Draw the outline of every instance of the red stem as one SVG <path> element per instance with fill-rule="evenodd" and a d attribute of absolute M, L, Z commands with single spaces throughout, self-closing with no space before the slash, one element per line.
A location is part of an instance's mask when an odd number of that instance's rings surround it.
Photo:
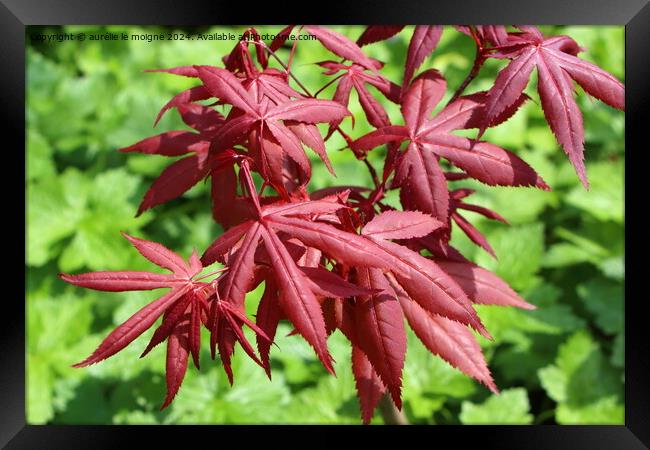
<path fill-rule="evenodd" d="M 344 76 L 344 74 L 340 74 L 331 80 L 325 85 L 316 92 L 313 97 L 315 98 L 324 90 L 339 79 L 343 76 Z"/>
<path fill-rule="evenodd" d="M 256 208 L 257 213 L 261 218 L 261 208 L 257 191 L 254 184 L 250 170 L 249 165 L 247 160 L 243 160 L 240 165 L 241 169 L 240 174 L 243 174 L 243 180 L 245 185 Z"/>
<path fill-rule="evenodd" d="M 476 55 L 470 72 L 469 73 L 455 92 L 447 104 L 451 103 L 457 99 L 478 74 L 482 66 L 486 59 L 485 49 L 478 45 L 477 48 Z"/>

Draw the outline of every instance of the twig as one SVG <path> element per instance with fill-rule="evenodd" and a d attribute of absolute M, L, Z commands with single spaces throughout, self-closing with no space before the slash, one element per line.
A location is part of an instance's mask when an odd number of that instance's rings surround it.
<path fill-rule="evenodd" d="M 323 91 L 331 85 L 338 80 L 343 76 L 345 75 L 341 74 L 331 80 L 321 88 L 314 94 L 314 98 L 315 98 Z"/>
<path fill-rule="evenodd" d="M 365 158 L 362 160 L 368 169 L 372 178 L 372 180 L 376 188 L 378 188 L 380 184 L 378 178 L 376 170 L 370 163 L 367 159 L 368 158 Z"/>
<path fill-rule="evenodd" d="M 485 50 L 482 46 L 480 39 L 476 35 L 472 27 L 470 29 L 472 36 L 476 44 L 476 53 L 472 67 L 469 73 L 455 92 L 446 105 L 450 104 L 458 98 L 478 74 L 482 66 L 486 59 L 486 54 Z"/>
<path fill-rule="evenodd" d="M 396 406 L 388 393 L 385 393 L 379 403 L 379 409 L 385 424 L 392 425 L 408 425 L 409 423 L 403 411 L 398 410 Z"/>
<path fill-rule="evenodd" d="M 449 104 L 456 100 L 463 92 L 465 89 L 473 80 L 478 74 L 486 58 L 485 57 L 483 50 L 479 48 L 476 55 L 471 71 L 469 73 L 455 92 L 447 104 Z"/>

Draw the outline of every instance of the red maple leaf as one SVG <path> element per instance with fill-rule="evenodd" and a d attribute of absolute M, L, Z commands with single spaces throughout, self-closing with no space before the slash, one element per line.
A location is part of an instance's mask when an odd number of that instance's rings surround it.
<path fill-rule="evenodd" d="M 308 180 L 310 173 L 310 163 L 300 143 L 315 145 L 317 154 L 327 162 L 322 139 L 319 133 L 302 132 L 302 127 L 289 128 L 296 123 L 309 124 L 333 121 L 351 114 L 346 108 L 334 101 L 314 99 L 301 99 L 273 105 L 269 100 L 260 102 L 248 92 L 231 72 L 223 69 L 207 66 L 197 66 L 198 74 L 208 90 L 216 97 L 238 109 L 238 115 L 230 120 L 231 130 L 222 134 L 235 137 L 233 143 L 229 138 L 228 143 L 232 145 L 243 142 L 243 136 L 248 136 L 251 154 L 255 160 L 261 174 L 280 192 L 286 194 L 287 190 L 282 176 L 283 170 L 283 156 L 287 155 L 300 169 Z M 221 145 L 222 135 L 216 135 L 213 141 L 213 147 Z"/>
<path fill-rule="evenodd" d="M 574 89 L 571 80 L 575 81 L 589 94 L 615 108 L 624 110 L 624 85 L 612 75 L 593 64 L 576 56 L 582 49 L 574 40 L 567 36 L 557 36 L 545 38 L 537 27 L 522 27 L 523 33 L 509 35 L 508 43 L 490 55 L 497 58 L 508 58 L 512 60 L 497 76 L 494 85 L 488 92 L 483 112 L 482 133 L 497 116 L 517 102 L 522 92 L 528 84 L 533 69 L 537 68 L 538 78 L 537 86 L 546 120 L 558 141 L 568 156 L 584 186 L 589 187 L 584 166 L 584 135 L 582 115 L 574 99 Z"/>
<path fill-rule="evenodd" d="M 151 327 L 162 314 L 163 322 L 155 331 L 141 358 L 156 346 L 167 339 L 167 364 L 166 368 L 167 394 L 161 409 L 169 405 L 179 389 L 185 374 L 190 352 L 197 369 L 199 365 L 200 335 L 201 325 L 207 325 L 208 300 L 213 287 L 196 279 L 203 267 L 196 252 L 192 253 L 188 263 L 175 253 L 160 244 L 123 234 L 143 256 L 160 267 L 170 270 L 174 274 L 163 274 L 147 272 L 115 271 L 94 272 L 76 275 L 59 274 L 60 278 L 69 283 L 79 286 L 97 290 L 114 292 L 171 288 L 171 291 L 140 309 L 108 335 L 91 355 L 72 367 L 82 367 L 99 362 L 117 353 Z M 265 339 L 265 334 L 242 314 L 222 303 L 213 302 L 220 313 L 230 321 L 241 342 L 245 341 L 240 325 L 234 322 L 234 317 L 247 324 Z"/>
<path fill-rule="evenodd" d="M 396 125 L 380 128 L 356 140 L 352 147 L 358 150 L 369 150 L 385 143 L 409 141 L 407 149 L 397 158 L 393 187 L 400 187 L 400 197 L 405 208 L 427 212 L 443 222 L 447 221 L 450 202 L 446 178 L 439 162 L 439 157 L 443 157 L 471 177 L 490 185 L 517 186 L 532 186 L 549 189 L 541 177 L 526 163 L 513 153 L 489 143 L 454 135 L 450 131 L 478 126 L 476 116 L 482 111 L 482 93 L 461 97 L 445 107 L 434 117 L 430 118 L 431 113 L 444 94 L 446 86 L 445 78 L 432 68 L 418 76 L 404 94 L 402 108 L 405 125 Z M 494 120 L 493 125 L 506 119 L 515 111 L 507 110 Z M 520 96 L 519 104 L 526 99 Z"/>
<path fill-rule="evenodd" d="M 385 108 L 373 96 L 368 90 L 366 84 L 372 85 L 388 99 L 395 103 L 399 103 L 400 93 L 400 87 L 377 73 L 367 73 L 368 68 L 357 64 L 347 65 L 333 61 L 325 61 L 317 64 L 327 69 L 323 74 L 332 75 L 340 71 L 345 72 L 332 80 L 338 82 L 333 99 L 347 108 L 351 91 L 353 87 L 357 93 L 360 103 L 368 121 L 373 126 L 377 128 L 391 125 Z M 333 121 L 330 125 L 329 136 L 340 123 L 341 119 Z"/>

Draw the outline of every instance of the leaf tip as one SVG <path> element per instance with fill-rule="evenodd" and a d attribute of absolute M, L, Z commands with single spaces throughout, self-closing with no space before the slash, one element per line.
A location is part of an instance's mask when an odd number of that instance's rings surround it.
<path fill-rule="evenodd" d="M 146 198 L 145 198 L 138 208 L 137 213 L 136 211 L 135 217 L 138 217 L 142 215 L 146 210 L 150 209 L 150 206 L 146 204 Z"/>
<path fill-rule="evenodd" d="M 71 283 L 72 275 L 67 274 L 62 272 L 59 272 L 57 276 L 62 280 L 66 282 Z"/>
<path fill-rule="evenodd" d="M 476 330 L 480 335 L 491 341 L 494 341 L 494 338 L 485 327 L 481 324 L 478 325 L 480 325 Z"/>
<path fill-rule="evenodd" d="M 92 364 L 97 361 L 93 361 L 89 358 L 87 358 L 70 366 L 73 368 L 82 368 Z"/>
<path fill-rule="evenodd" d="M 153 347 L 149 346 L 147 346 L 147 347 L 142 353 L 139 357 L 139 358 L 143 358 L 144 357 L 150 352 Z"/>
<path fill-rule="evenodd" d="M 173 395 L 171 396 L 167 396 L 163 404 L 161 405 L 160 410 L 161 411 L 168 407 L 171 403 L 173 400 L 174 396 Z"/>
<path fill-rule="evenodd" d="M 481 139 L 485 132 L 487 128 L 485 125 L 481 125 L 479 128 L 478 133 L 476 139 L 476 141 L 479 141 Z"/>
<path fill-rule="evenodd" d="M 527 310 L 537 310 L 538 308 L 537 306 L 526 301 L 522 298 L 518 296 L 516 297 L 518 297 L 516 302 L 513 302 L 512 306 L 522 309 Z"/>
<path fill-rule="evenodd" d="M 500 391 L 494 382 L 491 377 L 485 382 L 485 383 L 489 390 L 494 394 L 498 396 L 499 394 L 500 396 Z"/>

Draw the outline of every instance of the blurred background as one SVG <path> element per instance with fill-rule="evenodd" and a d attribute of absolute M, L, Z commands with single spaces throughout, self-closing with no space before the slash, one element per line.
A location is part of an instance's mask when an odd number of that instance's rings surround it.
<path fill-rule="evenodd" d="M 279 423 L 361 423 L 349 358 L 349 344 L 338 331 L 328 340 L 339 377 L 329 376 L 306 343 L 298 337 L 285 337 L 291 328 L 281 325 L 272 355 L 273 381 L 238 349 L 234 359 L 235 384 L 231 389 L 218 361 L 211 362 L 204 334 L 201 372 L 191 367 L 172 406 L 159 412 L 165 391 L 165 348 L 161 345 L 143 359 L 137 359 L 153 331 L 147 332 L 120 353 L 84 370 L 69 367 L 87 356 L 114 327 L 156 296 L 156 292 L 103 293 L 74 287 L 59 281 L 56 273 L 101 270 L 151 270 L 151 266 L 119 235 L 120 231 L 160 242 L 187 258 L 194 247 L 201 253 L 222 231 L 210 215 L 209 186 L 201 183 L 180 198 L 133 218 L 145 190 L 171 159 L 165 157 L 120 153 L 116 150 L 163 131 L 186 128 L 174 110 L 168 113 L 154 130 L 153 121 L 159 109 L 175 94 L 196 84 L 192 79 L 143 70 L 195 64 L 222 65 L 221 57 L 230 52 L 236 41 L 97 41 L 31 42 L 27 49 L 27 240 L 26 244 L 27 354 L 27 421 L 32 424 Z M 548 192 L 523 188 L 493 188 L 466 181 L 455 184 L 478 190 L 469 200 L 500 212 L 511 224 L 492 223 L 469 211 L 465 216 L 485 234 L 497 253 L 498 262 L 455 231 L 453 243 L 475 262 L 497 273 L 538 309 L 532 312 L 484 305 L 477 308 L 495 342 L 479 338 L 501 393 L 499 397 L 429 353 L 411 333 L 404 372 L 403 406 L 410 423 L 435 424 L 622 424 L 624 374 L 623 293 L 624 271 L 624 114 L 590 98 L 577 86 L 577 101 L 584 115 L 586 163 L 591 190 L 586 192 L 543 119 L 534 75 L 526 91 L 532 98 L 511 120 L 486 132 L 484 139 L 516 152 L 539 172 L 554 191 Z M 568 34 L 587 50 L 579 56 L 595 63 L 623 81 L 624 33 L 623 27 L 541 27 L 546 34 Z M 447 26 L 437 49 L 419 69 L 438 68 L 449 82 L 446 102 L 471 68 L 474 52 L 472 39 Z M 336 184 L 372 184 L 366 171 L 336 134 L 327 145 L 338 179 L 331 176 L 317 157 L 313 159 L 312 190 Z M 300 41 L 292 70 L 313 93 L 327 82 L 315 62 L 338 58 L 313 41 Z M 243 32 L 243 26 L 184 29 L 120 26 L 28 27 L 27 35 L 34 33 L 78 33 Z M 381 73 L 400 84 L 411 26 L 391 40 L 364 47 L 368 54 L 387 63 Z M 489 61 L 465 93 L 488 89 L 504 61 Z M 354 129 L 347 119 L 342 126 L 354 139 L 370 131 L 353 90 L 349 108 L 358 119 Z M 356 41 L 364 27 L 331 27 Z M 248 295 L 249 313 L 253 315 L 261 292 L 261 288 Z M 388 104 L 391 121 L 402 123 L 397 106 Z M 256 27 L 260 33 L 277 33 L 282 27 Z M 381 151 L 370 156 L 380 170 Z M 318 97 L 332 98 L 332 87 Z M 288 49 L 278 51 L 286 62 Z M 383 423 L 378 412 L 372 423 Z M 389 103 L 373 90 L 382 103 Z"/>

